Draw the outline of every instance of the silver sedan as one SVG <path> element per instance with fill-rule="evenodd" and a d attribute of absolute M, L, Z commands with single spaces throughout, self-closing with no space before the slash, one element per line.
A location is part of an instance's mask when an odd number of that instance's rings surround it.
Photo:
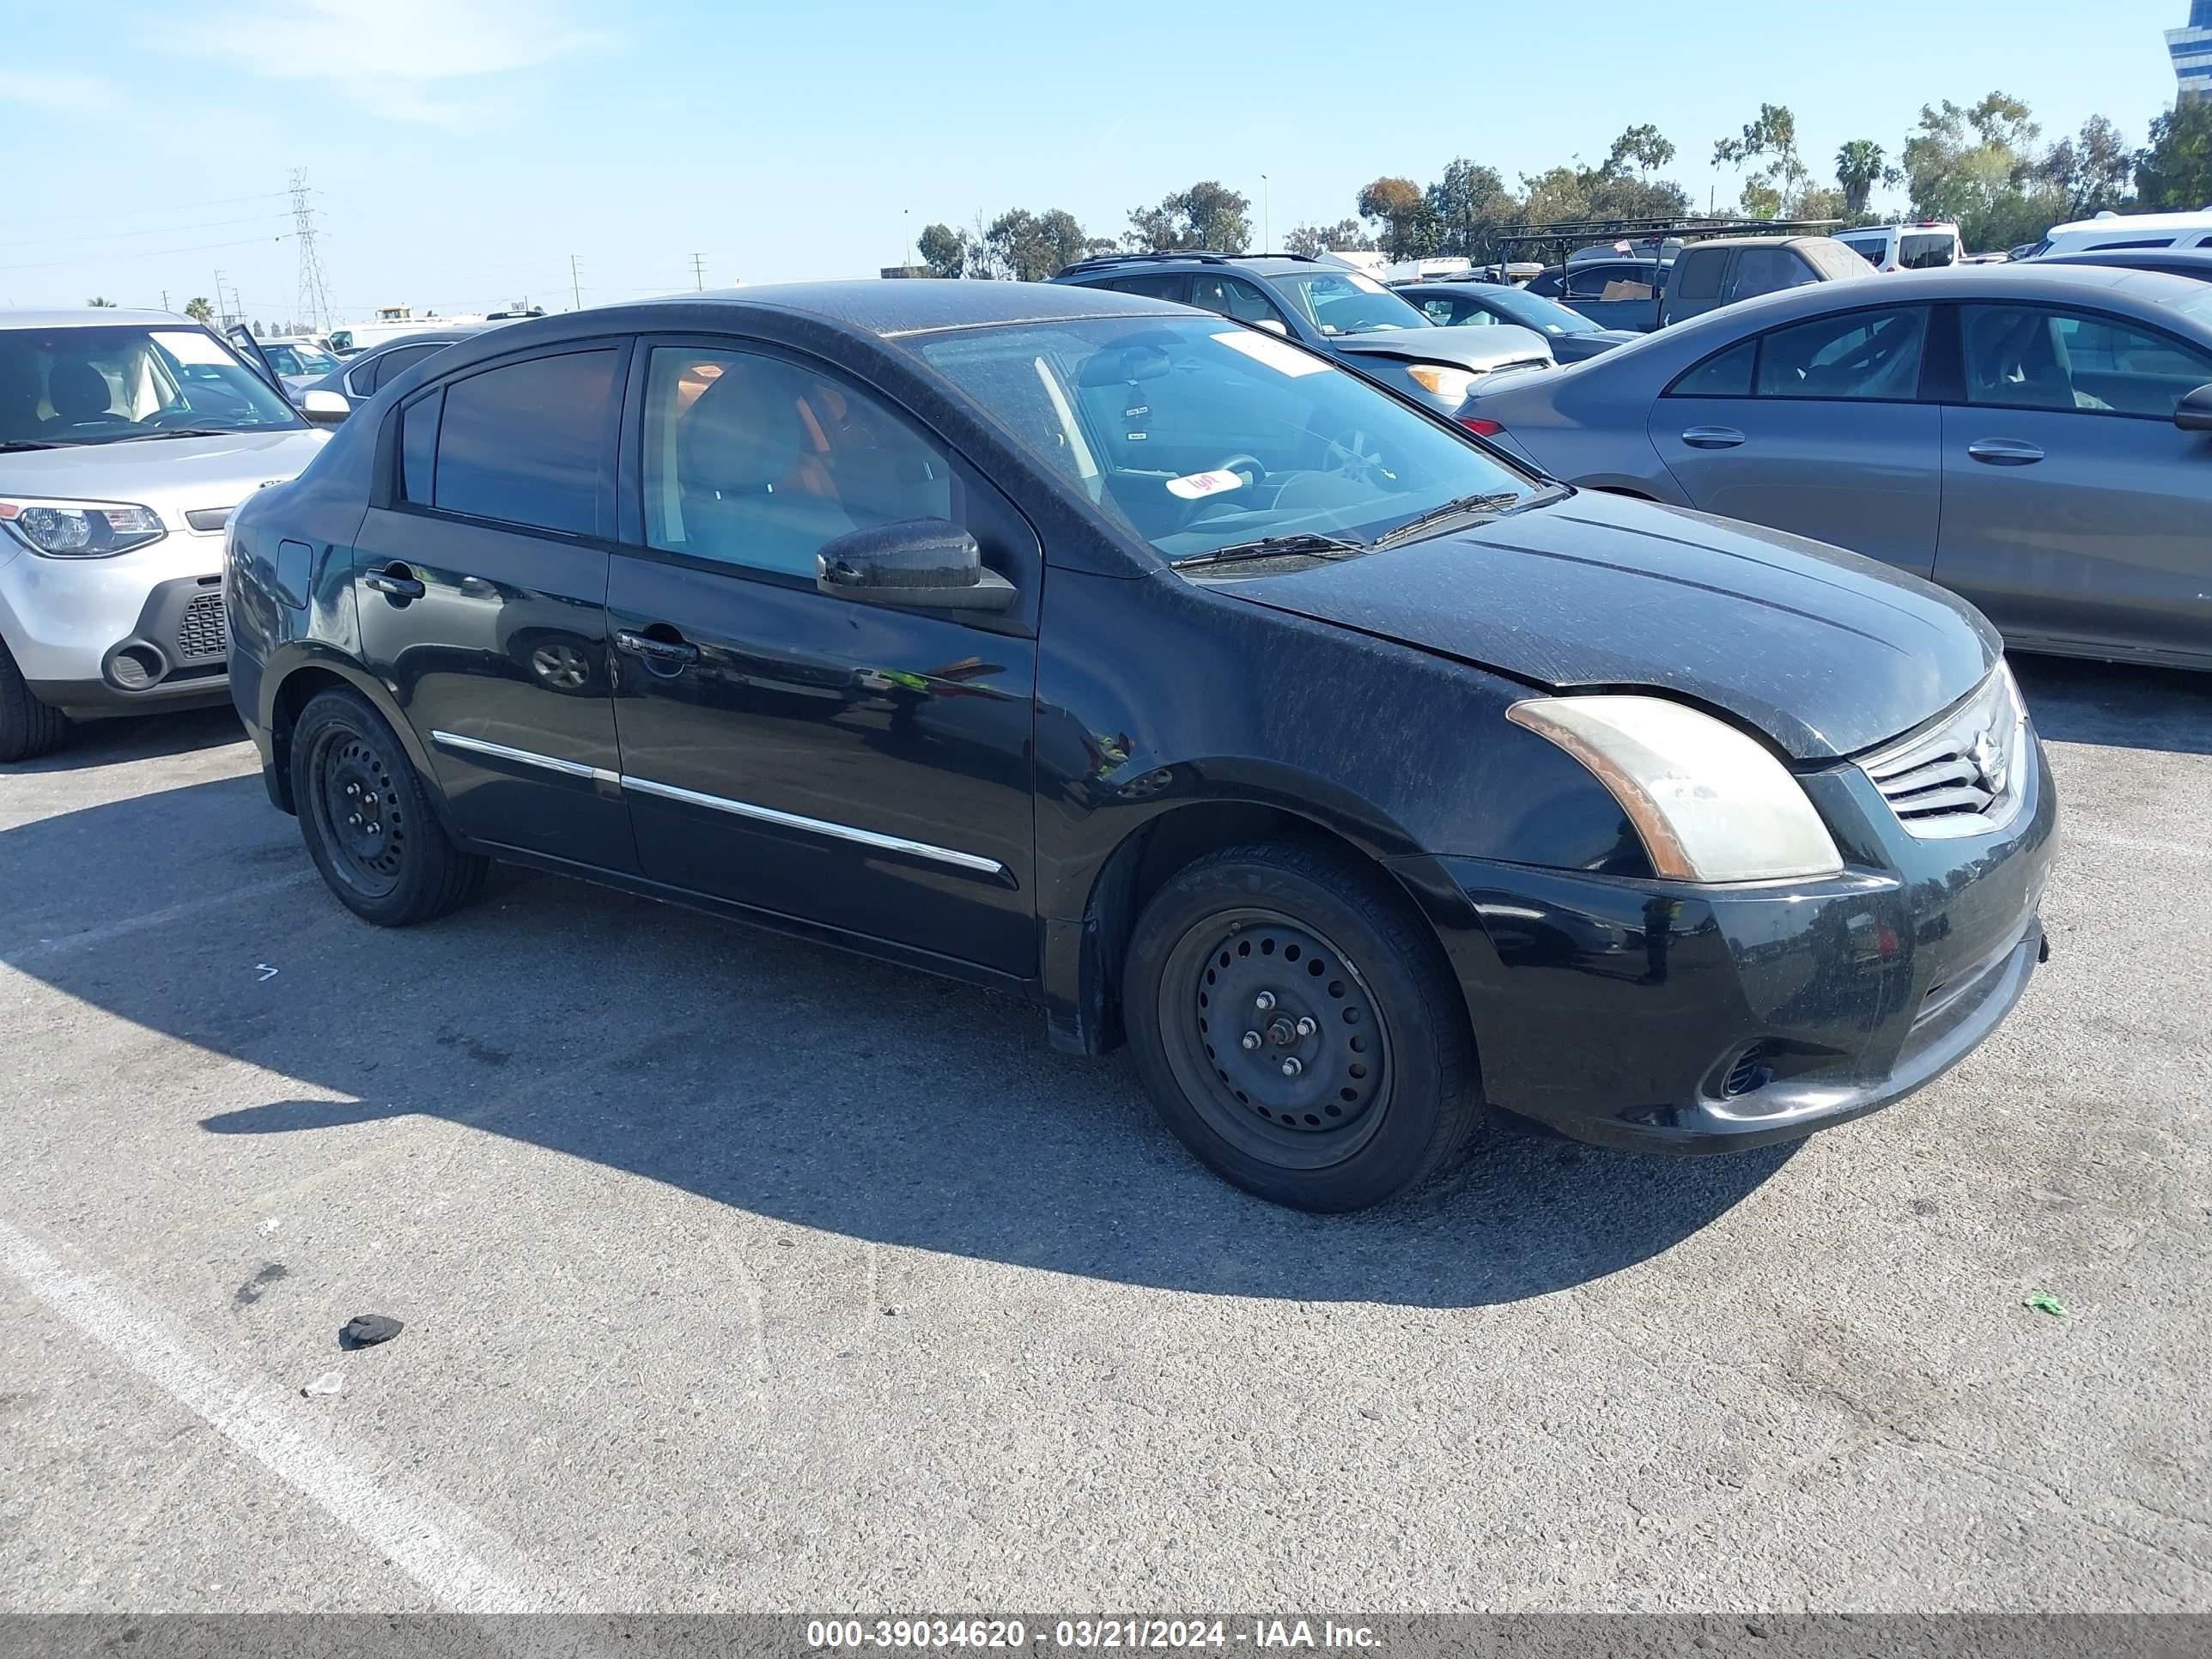
<path fill-rule="evenodd" d="M 2028 264 L 1886 275 L 1875 282 L 1810 286 L 1738 305 L 1543 376 L 1505 376 L 1469 398 L 1458 418 L 1564 480 L 1762 524 L 1841 546 L 1932 579 L 1972 599 L 2020 649 L 2212 669 L 2212 286 L 2154 272 Z"/>

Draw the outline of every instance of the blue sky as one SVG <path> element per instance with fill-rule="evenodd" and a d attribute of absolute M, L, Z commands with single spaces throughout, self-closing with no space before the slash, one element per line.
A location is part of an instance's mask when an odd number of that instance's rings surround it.
<path fill-rule="evenodd" d="M 1796 112 L 1802 153 L 1821 172 L 1842 141 L 1872 137 L 1894 155 L 1925 102 L 2003 89 L 2027 100 L 2050 136 L 2105 112 L 2136 143 L 2174 91 L 2161 33 L 2185 19 L 2186 0 L 1892 0 L 1458 3 L 1390 10 L 1349 0 L 1283 0 L 1227 18 L 1165 3 L 710 4 L 671 0 L 198 0 L 190 7 L 123 0 L 0 0 L 0 154 L 9 170 L 8 234 L 0 240 L 0 304 L 76 303 L 95 292 L 131 305 L 211 294 L 219 267 L 252 317 L 288 313 L 297 289 L 285 189 L 290 168 L 307 170 L 336 309 L 351 318 L 386 302 L 454 313 L 523 299 L 565 307 L 574 254 L 586 304 L 690 287 L 696 253 L 708 285 L 870 274 L 932 219 L 968 225 L 1010 206 L 1066 207 L 1097 232 L 1120 234 L 1129 208 L 1206 178 L 1265 198 L 1273 231 L 1350 214 L 1358 185 L 1384 172 L 1429 181 L 1456 155 L 1516 174 L 1574 156 L 1597 160 L 1626 125 L 1655 123 L 1680 149 L 1671 173 L 1700 201 L 1735 184 L 1707 167 L 1712 145 L 1772 100 Z"/>

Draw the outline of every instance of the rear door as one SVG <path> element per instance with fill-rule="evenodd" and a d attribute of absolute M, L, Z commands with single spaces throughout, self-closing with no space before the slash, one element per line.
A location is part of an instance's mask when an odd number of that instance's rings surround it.
<path fill-rule="evenodd" d="M 2063 307 L 1967 304 L 1957 307 L 1965 371 L 1942 410 L 1944 512 L 1935 578 L 1979 605 L 2008 636 L 2074 651 L 2212 662 L 2212 435 L 2180 430 L 2172 422 L 2179 398 L 2212 380 L 2212 354 L 2131 319 Z"/>
<path fill-rule="evenodd" d="M 1651 442 L 1692 502 L 1700 508 L 1832 543 L 1926 576 L 1935 562 L 1941 504 L 1938 407 L 1921 399 L 1930 307 L 1894 306 L 1838 313 L 1766 332 L 1709 357 L 1681 376 L 1655 402 L 1649 422 Z"/>
<path fill-rule="evenodd" d="M 605 869 L 635 870 L 635 848 L 623 799 L 609 678 L 605 602 L 614 519 L 613 471 L 625 342 L 565 343 L 501 362 L 429 387 L 398 410 L 385 441 L 393 465 L 375 488 L 355 545 L 354 574 L 362 661 L 389 686 L 430 752 L 438 781 L 459 827 L 477 838 Z"/>

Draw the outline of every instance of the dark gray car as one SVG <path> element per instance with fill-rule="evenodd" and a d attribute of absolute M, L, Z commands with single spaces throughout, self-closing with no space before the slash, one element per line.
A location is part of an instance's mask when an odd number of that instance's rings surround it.
<path fill-rule="evenodd" d="M 1941 582 L 1973 601 L 2022 649 L 2212 668 L 2212 284 L 2167 275 L 2039 262 L 1895 274 L 1795 289 L 1732 307 L 1546 375 L 1501 377 L 1470 397 L 1459 418 L 1566 481 L 1703 509 L 1837 544 Z"/>
<path fill-rule="evenodd" d="M 1578 362 L 1639 337 L 1635 331 L 1603 327 L 1568 306 L 1510 284 L 1468 280 L 1450 280 L 1395 284 L 1393 289 L 1440 327 L 1478 327 L 1507 324 L 1534 330 L 1545 337 L 1558 363 Z"/>
<path fill-rule="evenodd" d="M 343 422 L 354 408 L 368 401 L 383 384 L 446 347 L 483 331 L 477 327 L 454 327 L 403 336 L 347 358 L 332 371 L 298 389 L 297 398 L 306 416 L 317 425 L 335 425 Z"/>

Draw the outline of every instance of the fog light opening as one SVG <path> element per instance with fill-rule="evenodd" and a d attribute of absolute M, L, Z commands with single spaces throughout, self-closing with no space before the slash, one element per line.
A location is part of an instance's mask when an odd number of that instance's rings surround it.
<path fill-rule="evenodd" d="M 167 672 L 167 664 L 158 651 L 149 645 L 133 643 L 116 651 L 110 661 L 109 674 L 113 684 L 125 690 L 143 690 L 156 684 Z"/>
<path fill-rule="evenodd" d="M 1723 1097 L 1732 1099 L 1755 1091 L 1771 1080 L 1773 1073 L 1768 1064 L 1765 1045 L 1762 1042 L 1752 1044 L 1739 1055 L 1729 1070 L 1723 1085 Z"/>

